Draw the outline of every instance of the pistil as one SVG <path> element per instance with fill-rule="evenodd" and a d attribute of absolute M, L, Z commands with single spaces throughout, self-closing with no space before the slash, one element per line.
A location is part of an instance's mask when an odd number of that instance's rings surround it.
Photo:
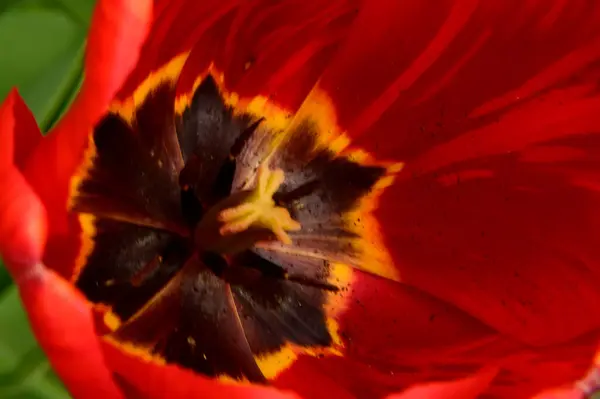
<path fill-rule="evenodd" d="M 195 230 L 195 241 L 198 248 L 205 251 L 217 252 L 223 254 L 232 254 L 245 250 L 262 241 L 277 240 L 285 244 L 291 244 L 291 239 L 287 232 L 300 230 L 302 225 L 293 219 L 287 209 L 276 205 L 273 197 L 283 182 L 285 177 L 284 172 L 280 169 L 271 170 L 265 162 L 258 168 L 255 188 L 238 192 L 233 194 L 216 204 L 205 214 Z"/>

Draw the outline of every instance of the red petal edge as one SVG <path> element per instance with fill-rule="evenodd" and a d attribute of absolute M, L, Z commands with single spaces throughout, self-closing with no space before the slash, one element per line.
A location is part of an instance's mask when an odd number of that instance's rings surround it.
<path fill-rule="evenodd" d="M 15 144 L 15 138 L 32 136 L 39 133 L 33 117 L 15 90 L 13 90 L 0 108 L 0 186 L 2 190 L 0 194 L 0 253 L 12 273 L 17 277 L 29 265 L 37 263 L 42 254 L 46 236 L 46 217 L 44 208 L 21 174 L 13 164 L 13 160 L 19 159 L 19 139 Z"/>
<path fill-rule="evenodd" d="M 424 384 L 412 387 L 402 393 L 391 395 L 386 399 L 421 399 L 425 398 L 432 399 L 475 399 L 485 390 L 497 374 L 498 370 L 494 368 L 488 368 L 480 371 L 472 376 L 450 382 L 434 383 Z"/>
<path fill-rule="evenodd" d="M 148 362 L 127 353 L 105 341 L 102 345 L 107 363 L 115 373 L 115 377 L 127 397 L 150 399 L 175 398 L 194 398 L 265 399 L 299 399 L 298 395 L 268 387 L 233 384 L 212 380 L 174 365 L 161 365 Z"/>
<path fill-rule="evenodd" d="M 14 108 L 15 98 L 18 97 L 18 93 L 13 89 L 9 94 L 0 107 L 0 171 L 3 171 L 12 165 L 14 146 L 14 137 L 15 121 Z"/>

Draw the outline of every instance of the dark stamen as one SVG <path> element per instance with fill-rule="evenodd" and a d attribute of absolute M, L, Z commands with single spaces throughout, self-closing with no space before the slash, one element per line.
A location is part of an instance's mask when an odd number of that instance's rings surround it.
<path fill-rule="evenodd" d="M 245 129 L 238 137 L 235 142 L 232 146 L 230 152 L 231 157 L 235 158 L 239 155 L 248 141 L 252 136 L 258 127 L 266 118 L 260 118 Z"/>
<path fill-rule="evenodd" d="M 260 124 L 265 118 L 261 118 L 253 123 L 244 130 L 232 145 L 229 158 L 223 164 L 220 169 L 213 188 L 213 192 L 216 198 L 223 198 L 228 196 L 231 192 L 231 190 L 236 168 L 236 162 L 235 158 L 239 155 L 247 142 Z"/>

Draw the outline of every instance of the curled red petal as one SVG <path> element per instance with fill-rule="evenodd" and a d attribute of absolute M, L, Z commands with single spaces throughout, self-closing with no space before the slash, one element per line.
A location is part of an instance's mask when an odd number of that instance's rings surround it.
<path fill-rule="evenodd" d="M 6 98 L 0 112 L 0 131 L 3 135 L 0 139 L 0 162 L 9 163 L 14 163 L 19 169 L 23 168 L 27 159 L 33 150 L 38 144 L 43 137 L 32 114 L 23 100 L 18 93 L 16 89 L 13 89 Z M 18 134 L 13 134 L 13 132 L 18 132 Z"/>
<path fill-rule="evenodd" d="M 16 90 L 12 90 L 7 97 L 0 108 L 0 170 L 6 170 L 13 165 L 14 141 L 14 135 L 16 120 L 14 106 L 16 97 L 18 97 Z"/>
<path fill-rule="evenodd" d="M 43 137 L 41 132 L 33 115 L 21 97 L 17 95 L 15 98 L 14 106 L 14 110 L 16 117 L 17 125 L 14 132 L 18 132 L 15 137 L 14 160 L 14 164 L 21 170 L 24 168 L 29 157 L 37 147 L 41 141 Z"/>
<path fill-rule="evenodd" d="M 38 198 L 13 163 L 21 157 L 19 142 L 18 138 L 40 133 L 32 116 L 20 98 L 16 91 L 12 91 L 0 108 L 0 186 L 2 190 L 0 194 L 0 253 L 15 277 L 26 271 L 29 265 L 34 264 L 41 259 L 46 237 L 46 217 L 45 210 Z"/>
<path fill-rule="evenodd" d="M 21 174 L 12 166 L 9 170 L 0 170 L 0 186 L 2 190 L 0 194 L 0 254 L 14 278 L 18 279 L 23 274 L 27 274 L 32 266 L 41 260 L 44 249 L 47 229 L 46 212 L 43 206 Z"/>
<path fill-rule="evenodd" d="M 97 3 L 91 24 L 85 62 L 85 79 L 81 90 L 70 110 L 50 134 L 38 147 L 27 164 L 26 176 L 48 209 L 52 235 L 68 232 L 66 206 L 70 179 L 80 164 L 90 131 L 96 122 L 108 109 L 109 104 L 136 63 L 150 23 L 152 10 L 152 0 L 102 0 Z"/>
<path fill-rule="evenodd" d="M 106 367 L 95 331 L 90 308 L 81 295 L 66 281 L 39 263 L 33 266 L 27 275 L 18 280 L 20 294 L 36 339 L 47 355 L 54 370 L 62 380 L 74 398 L 103 398 L 118 399 L 124 397 L 112 378 L 112 371 Z"/>

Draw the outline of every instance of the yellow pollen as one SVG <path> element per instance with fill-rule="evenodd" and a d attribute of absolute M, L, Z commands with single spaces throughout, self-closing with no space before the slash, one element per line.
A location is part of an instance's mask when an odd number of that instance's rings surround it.
<path fill-rule="evenodd" d="M 241 232 L 252 226 L 271 230 L 279 241 L 285 244 L 291 244 L 291 239 L 286 231 L 297 231 L 301 229 L 301 225 L 291 217 L 287 209 L 276 205 L 273 196 L 284 181 L 284 172 L 280 169 L 270 170 L 264 162 L 258 169 L 256 186 L 242 204 L 223 210 L 218 214 L 218 220 L 224 224 L 219 231 L 222 236 L 234 234 Z"/>

